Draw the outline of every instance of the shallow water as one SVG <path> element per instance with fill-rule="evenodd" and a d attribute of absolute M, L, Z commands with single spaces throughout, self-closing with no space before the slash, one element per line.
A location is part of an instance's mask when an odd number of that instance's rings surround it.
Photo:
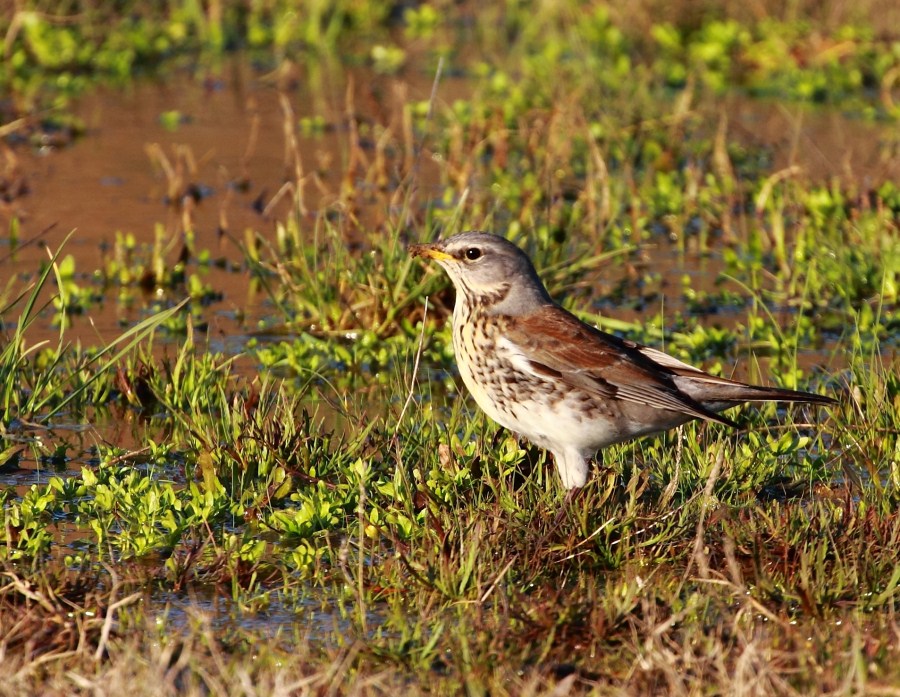
<path fill-rule="evenodd" d="M 169 631 L 186 629 L 193 624 L 202 623 L 217 633 L 237 627 L 256 636 L 282 641 L 289 647 L 299 641 L 314 641 L 326 645 L 338 645 L 334 638 L 350 634 L 351 621 L 343 614 L 353 609 L 346 598 L 341 599 L 342 591 L 338 588 L 330 595 L 318 587 L 310 587 L 304 599 L 284 599 L 278 591 L 267 592 L 256 609 L 251 610 L 211 587 L 194 586 L 185 591 L 156 593 L 146 599 L 145 611 L 149 614 L 161 614 Z M 380 627 L 385 622 L 377 607 L 366 609 L 366 620 L 372 627 Z"/>
<path fill-rule="evenodd" d="M 305 187 L 306 216 L 311 224 L 320 212 L 339 205 L 340 167 L 331 165 L 345 157 L 348 145 L 346 85 L 352 82 L 356 96 L 352 108 L 363 120 L 396 119 L 400 105 L 397 85 L 368 72 L 319 76 L 319 88 L 302 79 L 282 89 L 243 60 L 235 60 L 219 77 L 205 80 L 180 72 L 164 80 L 141 80 L 124 90 L 102 88 L 82 98 L 75 111 L 87 126 L 86 135 L 65 146 L 15 150 L 18 169 L 27 182 L 28 192 L 0 211 L 0 225 L 17 216 L 20 225 L 19 244 L 11 250 L 8 239 L 0 241 L 0 277 L 32 277 L 47 256 L 44 245 L 55 251 L 71 231 L 75 231 L 63 252 L 74 256 L 79 277 L 89 283 L 90 275 L 110 255 L 117 232 L 133 234 L 138 244 L 152 245 L 159 226 L 175 244 L 166 259 L 173 264 L 186 226 L 193 230 L 197 250 L 208 249 L 219 265 L 189 268 L 224 296 L 208 313 L 210 339 L 225 352 L 239 352 L 259 319 L 269 313 L 264 295 L 251 282 L 240 246 L 248 229 L 271 238 L 278 222 L 291 213 L 292 195 L 278 195 L 285 183 L 296 180 L 296 165 L 285 139 L 285 122 L 293 124 L 306 117 L 321 117 L 327 126 L 309 136 L 294 128 L 305 174 L 315 171 L 318 182 Z M 121 334 L 121 323 L 136 319 L 111 299 L 91 308 L 90 321 L 76 320 L 65 336 L 92 346 Z M 424 73 L 413 73 L 402 81 L 402 95 L 409 100 L 427 100 L 432 86 Z M 174 180 L 202 197 L 183 206 L 170 200 L 170 185 Z M 456 98 L 464 87 L 461 78 L 447 77 L 442 84 L 448 99 Z M 58 331 L 47 322 L 32 335 L 32 341 L 58 338 Z M 175 130 L 165 128 L 161 115 L 174 112 L 182 115 Z M 426 186 L 432 173 L 427 165 L 420 170 Z"/>

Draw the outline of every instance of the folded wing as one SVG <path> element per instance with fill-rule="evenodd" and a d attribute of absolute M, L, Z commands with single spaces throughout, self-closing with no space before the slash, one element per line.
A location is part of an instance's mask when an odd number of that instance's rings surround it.
<path fill-rule="evenodd" d="M 666 354 L 594 329 L 560 308 L 549 305 L 524 317 L 511 317 L 506 335 L 507 345 L 517 352 L 518 367 L 526 367 L 536 374 L 557 377 L 573 387 L 607 398 L 615 397 L 654 408 L 679 412 L 693 417 L 734 426 L 734 422 L 717 414 L 680 389 L 676 381 L 681 376 L 690 376 L 735 387 L 742 384 L 711 376 Z M 547 337 L 553 337 L 556 341 L 548 342 Z"/>

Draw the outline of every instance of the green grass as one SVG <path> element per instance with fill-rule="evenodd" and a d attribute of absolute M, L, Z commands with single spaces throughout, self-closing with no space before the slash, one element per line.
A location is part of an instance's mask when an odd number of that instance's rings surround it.
<path fill-rule="evenodd" d="M 64 247 L 35 275 L 32 287 L 5 286 L 0 304 L 0 476 L 13 476 L 22 461 L 42 464 L 27 485 L 0 487 L 0 695 L 125 689 L 137 694 L 893 694 L 898 684 L 900 365 L 896 356 L 900 275 L 897 184 L 837 177 L 826 185 L 798 172 L 772 172 L 767 157 L 692 106 L 715 102 L 726 88 L 834 104 L 865 119 L 896 119 L 887 100 L 871 99 L 898 61 L 875 15 L 828 24 L 811 14 L 748 20 L 738 8 L 629 22 L 605 5 L 507 4 L 480 10 L 470 26 L 453 4 L 427 4 L 392 19 L 377 2 L 274 4 L 156 3 L 144 14 L 109 15 L 91 5 L 75 24 L 51 19 L 73 8 L 55 3 L 23 6 L 5 28 L 9 49 L 1 78 L 25 114 L 43 102 L 32 81 L 57 78 L 50 95 L 71 95 L 104 76 L 206 59 L 243 46 L 271 65 L 301 50 L 401 76 L 415 50 L 468 77 L 471 98 L 452 104 L 434 100 L 400 104 L 398 116 L 284 125 L 316 132 L 339 126 L 337 205 L 309 210 L 306 178 L 289 184 L 294 206 L 271 237 L 248 230 L 237 267 L 265 290 L 274 309 L 268 332 L 284 331 L 284 340 L 253 342 L 237 357 L 210 352 L 202 326 L 219 293 L 192 273 L 213 258 L 189 237 L 183 253 L 161 235 L 144 247 L 124 232 L 87 288 Z M 473 227 L 503 232 L 528 249 L 552 293 L 587 320 L 727 375 L 738 361 L 759 381 L 833 393 L 841 404 L 826 410 L 765 406 L 736 412 L 737 432 L 699 423 L 606 450 L 588 486 L 567 501 L 547 454 L 517 441 L 476 412 L 456 377 L 447 326 L 453 296 L 443 275 L 407 257 L 406 243 Z M 104 348 L 69 345 L 66 332 L 102 302 L 140 303 L 144 286 L 158 290 L 142 321 Z M 31 335 L 56 317 L 58 340 L 38 346 Z M 424 166 L 436 166 L 436 189 L 420 187 Z M 91 424 L 98 435 L 77 439 L 66 428 Z M 473 36 L 483 38 L 477 55 L 466 55 Z"/>

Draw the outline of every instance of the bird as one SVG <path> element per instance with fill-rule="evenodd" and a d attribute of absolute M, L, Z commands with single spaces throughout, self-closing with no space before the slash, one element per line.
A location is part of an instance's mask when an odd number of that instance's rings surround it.
<path fill-rule="evenodd" d="M 673 428 L 696 419 L 736 427 L 737 423 L 719 413 L 746 402 L 777 401 L 827 405 L 837 403 L 830 396 L 794 390 L 753 385 L 709 374 L 659 350 L 603 331 L 583 322 L 552 299 L 525 251 L 498 234 L 469 230 L 435 242 L 409 245 L 409 254 L 437 262 L 448 275 L 456 291 L 452 320 L 452 342 L 460 377 L 479 407 L 494 421 L 551 453 L 564 489 L 570 490 L 585 486 L 591 461 L 606 446 Z"/>

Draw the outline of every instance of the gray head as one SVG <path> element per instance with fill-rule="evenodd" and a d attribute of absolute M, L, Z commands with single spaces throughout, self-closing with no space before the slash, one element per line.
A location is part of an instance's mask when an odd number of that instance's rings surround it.
<path fill-rule="evenodd" d="M 499 235 L 475 231 L 462 233 L 431 244 L 410 245 L 411 255 L 434 259 L 449 275 L 456 289 L 458 302 L 462 300 L 490 311 L 506 314 L 521 314 L 552 302 L 527 255 L 515 245 Z"/>

